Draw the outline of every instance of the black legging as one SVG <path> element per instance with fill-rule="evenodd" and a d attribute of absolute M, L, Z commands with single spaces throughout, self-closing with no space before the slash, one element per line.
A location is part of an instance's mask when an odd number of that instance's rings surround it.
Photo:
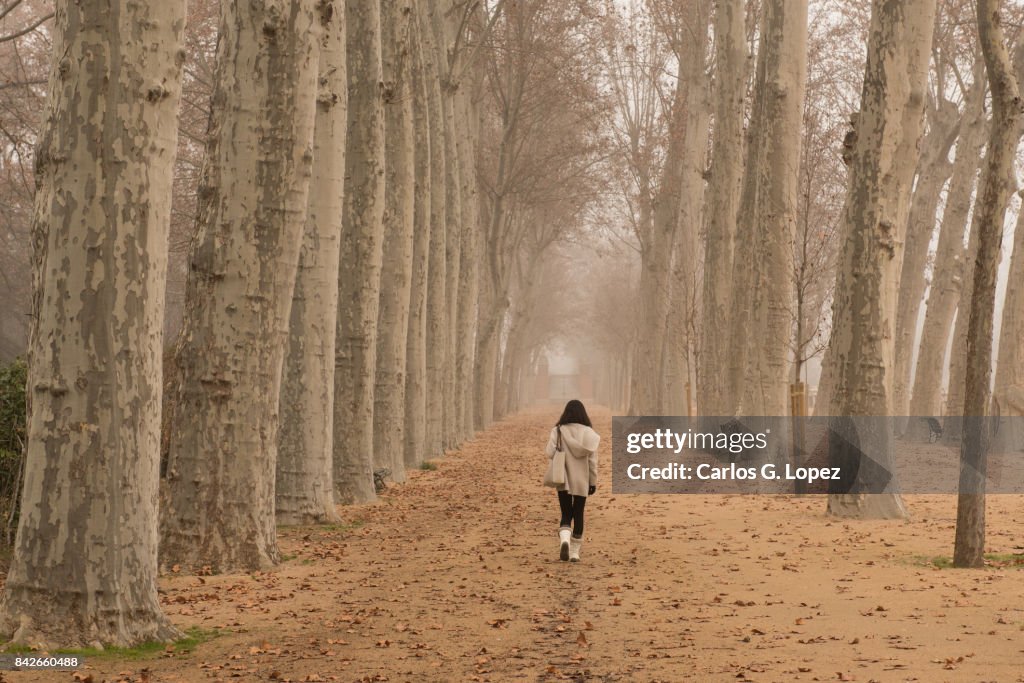
<path fill-rule="evenodd" d="M 567 527 L 571 526 L 574 538 L 582 538 L 584 527 L 584 510 L 587 498 L 586 496 L 574 496 L 562 490 L 557 491 L 561 514 L 560 526 Z"/>

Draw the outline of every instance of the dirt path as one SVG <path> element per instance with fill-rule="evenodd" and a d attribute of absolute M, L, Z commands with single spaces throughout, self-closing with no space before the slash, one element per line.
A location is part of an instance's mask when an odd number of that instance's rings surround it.
<path fill-rule="evenodd" d="M 172 681 L 547 681 L 1024 681 L 1024 572 L 1017 570 L 952 571 L 934 569 L 919 557 L 951 553 L 956 500 L 950 496 L 909 496 L 913 521 L 848 523 L 826 518 L 822 498 L 731 496 L 612 496 L 606 485 L 588 502 L 587 537 L 579 565 L 557 561 L 555 493 L 540 486 L 544 444 L 553 415 L 532 413 L 498 423 L 460 450 L 437 461 L 437 471 L 418 471 L 375 504 L 342 509 L 348 527 L 282 530 L 281 548 L 288 560 L 275 572 L 247 576 L 167 577 L 161 584 L 166 611 L 181 628 L 221 629 L 222 634 L 188 652 L 169 652 L 135 661 L 95 658 L 78 675 L 5 673 L 8 681 Z M 989 551 L 1012 552 L 1023 543 L 1024 508 L 1019 497 L 995 496 L 989 506 Z M 610 482 L 610 416 L 604 412 L 594 425 L 602 434 L 602 478 Z"/>

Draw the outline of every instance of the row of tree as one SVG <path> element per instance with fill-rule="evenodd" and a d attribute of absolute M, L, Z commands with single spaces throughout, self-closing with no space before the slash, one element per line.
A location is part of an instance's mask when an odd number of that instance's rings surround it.
<path fill-rule="evenodd" d="M 436 0 L 280 0 L 256 4 L 198 2 L 186 23 L 184 2 L 58 3 L 51 26 L 41 3 L 6 5 L 30 9 L 5 45 L 35 39 L 52 50 L 43 128 L 33 131 L 25 108 L 45 98 L 26 61 L 17 55 L 19 107 L 3 169 L 36 179 L 30 193 L 7 181 L 3 191 L 31 196 L 32 288 L 27 462 L 18 535 L 0 612 L 0 629 L 26 642 L 125 644 L 173 636 L 155 595 L 159 565 L 217 572 L 262 569 L 279 561 L 274 527 L 335 519 L 336 505 L 373 499 L 375 473 L 403 482 L 407 471 L 530 400 L 530 377 L 545 348 L 559 337 L 600 360 L 599 395 L 635 413 L 788 414 L 790 383 L 824 350 L 818 411 L 842 416 L 894 415 L 928 396 L 949 336 L 954 336 L 949 410 L 978 416 L 988 412 L 996 268 L 1020 125 L 1017 79 L 996 0 L 825 1 L 789 0 L 650 0 L 646 3 Z M 978 481 L 965 480 L 958 562 L 979 564 L 984 510 Z M 831 497 L 832 513 L 894 517 L 906 512 L 896 489 L 888 495 Z M 1011 338 L 1002 344 L 996 394 L 1007 408 L 1022 385 L 1020 344 Z M 966 477 L 983 470 L 986 433 L 967 430 L 963 444 Z M 1023 324 L 1017 298 L 1004 310 L 1003 340 Z M 180 316 L 166 313 L 175 298 L 176 253 L 183 254 Z M 911 387 L 917 320 L 927 291 L 924 334 Z M 1011 293 L 1020 288 L 1024 248 L 1011 263 Z M 164 365 L 166 328 L 181 329 Z M 877 447 L 887 453 L 895 434 L 885 433 Z M 935 264 L 927 255 L 938 229 Z"/>
<path fill-rule="evenodd" d="M 607 400 L 636 414 L 790 415 L 790 384 L 802 381 L 810 360 L 823 353 L 815 409 L 819 415 L 947 416 L 945 438 L 959 442 L 961 415 L 1022 415 L 1021 289 L 1022 229 L 1016 231 L 998 348 L 999 369 L 991 402 L 987 388 L 993 362 L 994 295 L 1004 217 L 1017 182 L 1012 167 L 1021 133 L 1015 87 L 1024 70 L 1024 41 L 1002 32 L 1000 19 L 1020 9 L 952 0 L 883 4 L 814 2 L 815 17 L 808 28 L 809 2 L 758 2 L 690 2 L 676 14 L 654 2 L 624 18 L 609 50 L 609 77 L 617 100 L 612 124 L 624 173 L 620 186 L 639 254 L 638 312 L 619 334 L 594 333 L 610 360 Z M 905 508 L 895 489 L 893 495 L 832 497 L 829 509 L 837 515 L 904 516 Z M 928 440 L 927 422 L 900 418 L 893 433 L 882 434 L 874 452 L 891 453 L 894 437 Z M 1010 445 L 1022 437 L 1006 428 L 998 435 Z M 679 64 L 676 79 L 664 79 L 665 65 Z M 622 307 L 594 302 L 610 315 Z M 985 390 L 968 399 L 972 382 Z M 948 366 L 948 397 L 940 396 Z M 614 367 L 621 358 L 630 359 L 624 370 Z M 984 450 L 964 442 L 965 453 Z"/>
<path fill-rule="evenodd" d="M 599 152 L 597 72 L 582 48 L 587 16 L 562 3 L 381 0 L 281 0 L 267 3 L 220 3 L 214 41 L 208 4 L 195 9 L 187 40 L 184 2 L 56 3 L 45 122 L 36 138 L 28 442 L 20 524 L 0 615 L 4 632 L 23 642 L 127 644 L 174 636 L 155 594 L 158 566 L 220 572 L 265 569 L 279 562 L 275 526 L 337 520 L 336 504 L 372 501 L 376 475 L 402 482 L 408 469 L 459 444 L 519 400 L 513 391 L 536 349 L 529 298 L 542 296 L 541 256 L 582 221 L 594 198 Z M 164 366 L 165 296 L 175 184 L 191 179 L 194 210 L 179 335 Z M 176 133 L 182 92 L 209 115 L 201 138 L 187 105 Z M 176 149 L 202 161 L 200 175 L 175 172 Z M 202 76 L 205 63 L 214 63 L 211 83 Z"/>

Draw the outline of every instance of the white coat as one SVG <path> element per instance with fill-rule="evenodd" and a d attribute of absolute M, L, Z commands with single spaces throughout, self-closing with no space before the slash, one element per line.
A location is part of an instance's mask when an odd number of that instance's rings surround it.
<path fill-rule="evenodd" d="M 566 456 L 566 486 L 557 486 L 558 490 L 565 490 L 574 496 L 587 496 L 589 487 L 597 485 L 598 446 L 601 438 L 593 429 L 584 425 L 574 423 L 561 426 L 562 446 Z M 555 452 L 557 437 L 557 428 L 552 428 L 546 450 L 547 457 L 552 458 Z"/>

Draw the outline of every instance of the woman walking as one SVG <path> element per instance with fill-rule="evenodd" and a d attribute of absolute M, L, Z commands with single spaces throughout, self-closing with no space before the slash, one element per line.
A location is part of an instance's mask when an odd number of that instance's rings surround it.
<path fill-rule="evenodd" d="M 584 529 L 584 510 L 587 498 L 595 492 L 597 483 L 597 453 L 600 437 L 594 430 L 583 404 L 578 400 L 572 400 L 567 403 L 561 416 L 551 433 L 546 450 L 548 457 L 552 458 L 557 450 L 564 450 L 566 475 L 564 484 L 556 487 L 561 513 L 559 533 L 560 560 L 579 561 Z"/>

